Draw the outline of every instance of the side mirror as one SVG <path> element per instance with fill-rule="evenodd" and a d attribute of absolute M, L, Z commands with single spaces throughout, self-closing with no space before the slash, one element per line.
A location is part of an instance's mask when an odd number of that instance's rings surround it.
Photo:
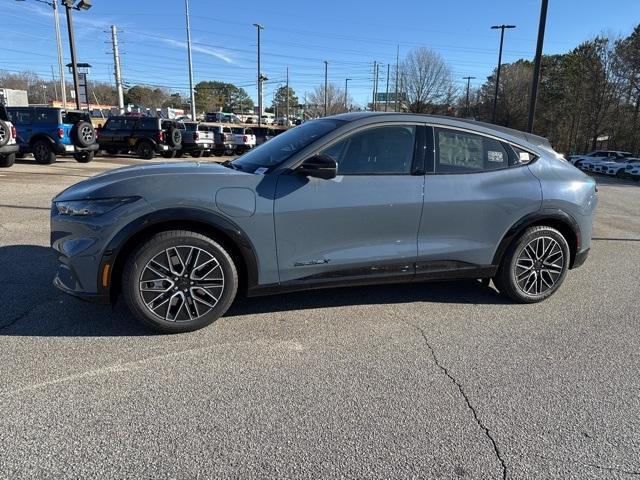
<path fill-rule="evenodd" d="M 336 177 L 337 173 L 337 162 L 332 158 L 326 155 L 319 154 L 305 160 L 296 170 L 296 172 L 306 176 L 324 179 L 331 179 Z"/>

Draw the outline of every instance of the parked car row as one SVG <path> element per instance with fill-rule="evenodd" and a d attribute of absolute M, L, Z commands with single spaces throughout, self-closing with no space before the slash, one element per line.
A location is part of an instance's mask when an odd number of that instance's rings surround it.
<path fill-rule="evenodd" d="M 599 150 L 580 156 L 572 156 L 568 158 L 570 162 L 583 171 L 597 173 L 613 176 L 620 178 L 630 178 L 636 181 L 640 181 L 640 158 L 633 157 L 630 152 L 620 151 L 611 151 Z"/>
<path fill-rule="evenodd" d="M 110 116 L 101 127 L 93 127 L 88 112 L 49 107 L 7 107 L 0 105 L 0 167 L 9 167 L 14 164 L 16 158 L 32 153 L 37 163 L 48 164 L 55 162 L 58 156 L 72 155 L 78 162 L 85 163 L 91 161 L 98 149 L 112 155 L 131 153 L 143 159 L 153 159 L 157 154 L 167 159 L 187 154 L 195 158 L 236 154 L 240 155 L 270 139 L 285 130 L 277 127 L 258 127 L 252 128 L 240 125 L 176 120 L 147 116 Z"/>

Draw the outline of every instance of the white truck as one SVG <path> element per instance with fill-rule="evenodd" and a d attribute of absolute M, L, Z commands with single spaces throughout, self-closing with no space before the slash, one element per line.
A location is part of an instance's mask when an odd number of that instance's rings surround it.
<path fill-rule="evenodd" d="M 247 151 L 256 146 L 256 137 L 254 133 L 251 128 L 239 127 L 232 127 L 232 131 L 234 135 L 234 150 L 236 154 L 240 155 Z"/>
<path fill-rule="evenodd" d="M 0 101 L 0 167 L 4 168 L 12 166 L 15 161 L 16 155 L 19 151 L 19 147 L 16 142 L 16 129 L 10 120 L 9 114 L 3 104 Z"/>

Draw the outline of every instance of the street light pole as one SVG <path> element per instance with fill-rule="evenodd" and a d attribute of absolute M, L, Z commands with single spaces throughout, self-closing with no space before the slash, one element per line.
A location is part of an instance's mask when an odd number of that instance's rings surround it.
<path fill-rule="evenodd" d="M 264 27 L 257 23 L 252 24 L 257 28 L 257 69 L 258 109 L 258 126 L 261 126 L 262 120 L 262 85 L 261 62 L 261 36 L 260 32 Z"/>
<path fill-rule="evenodd" d="M 348 81 L 352 80 L 350 79 L 352 78 L 345 78 L 345 92 L 344 99 L 345 111 L 347 112 L 349 111 L 348 106 Z"/>
<path fill-rule="evenodd" d="M 504 34 L 504 29 L 511 29 L 517 27 L 514 25 L 507 25 L 504 24 L 500 25 L 495 25 L 490 28 L 493 29 L 500 29 L 501 31 L 499 55 L 496 78 L 495 90 L 493 106 L 492 115 L 492 123 L 496 123 L 497 103 L 498 94 L 499 86 L 499 82 L 501 67 L 501 62 L 503 46 Z"/>
<path fill-rule="evenodd" d="M 193 83 L 193 70 L 192 59 L 191 36 L 190 21 L 189 8 L 189 4 L 188 0 L 185 0 L 185 10 L 186 22 L 187 42 L 188 58 L 189 78 L 190 91 L 191 111 L 191 118 L 195 121 L 197 116 L 196 114 L 195 95 Z"/>
<path fill-rule="evenodd" d="M 76 109 L 79 110 L 81 109 L 80 99 L 79 78 L 78 79 L 77 62 L 72 16 L 73 0 L 63 0 L 63 5 L 65 6 L 69 40 L 72 67 L 73 73 L 74 86 Z"/>
<path fill-rule="evenodd" d="M 538 36 L 532 84 L 527 127 L 527 132 L 532 133 L 533 127 L 537 97 L 537 93 L 541 67 L 541 61 L 546 21 L 548 2 L 548 0 L 542 0 L 541 5 L 541 10 L 539 24 Z"/>
<path fill-rule="evenodd" d="M 466 117 L 469 117 L 469 99 L 470 85 L 470 81 L 471 79 L 475 79 L 476 77 L 471 76 L 467 76 L 462 78 L 467 80 L 466 99 Z"/>
<path fill-rule="evenodd" d="M 325 68 L 325 76 L 324 95 L 324 115 L 326 118 L 328 111 L 328 61 L 324 60 Z"/>

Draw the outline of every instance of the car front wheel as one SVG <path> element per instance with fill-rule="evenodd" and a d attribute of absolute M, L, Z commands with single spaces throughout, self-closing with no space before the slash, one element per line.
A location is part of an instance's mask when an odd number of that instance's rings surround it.
<path fill-rule="evenodd" d="M 545 226 L 535 226 L 527 229 L 520 238 L 513 243 L 506 252 L 494 281 L 494 283 L 500 292 L 519 303 L 534 303 L 539 302 L 551 296 L 560 286 L 566 276 L 570 260 L 570 251 L 568 243 L 562 234 L 556 229 Z"/>
<path fill-rule="evenodd" d="M 124 297 L 131 311 L 141 320 L 155 330 L 165 333 L 178 333 L 196 330 L 211 324 L 226 312 L 235 297 L 238 285 L 237 270 L 231 257 L 223 247 L 208 237 L 195 232 L 174 230 L 158 233 L 141 245 L 129 258 L 124 269 L 123 284 Z"/>

